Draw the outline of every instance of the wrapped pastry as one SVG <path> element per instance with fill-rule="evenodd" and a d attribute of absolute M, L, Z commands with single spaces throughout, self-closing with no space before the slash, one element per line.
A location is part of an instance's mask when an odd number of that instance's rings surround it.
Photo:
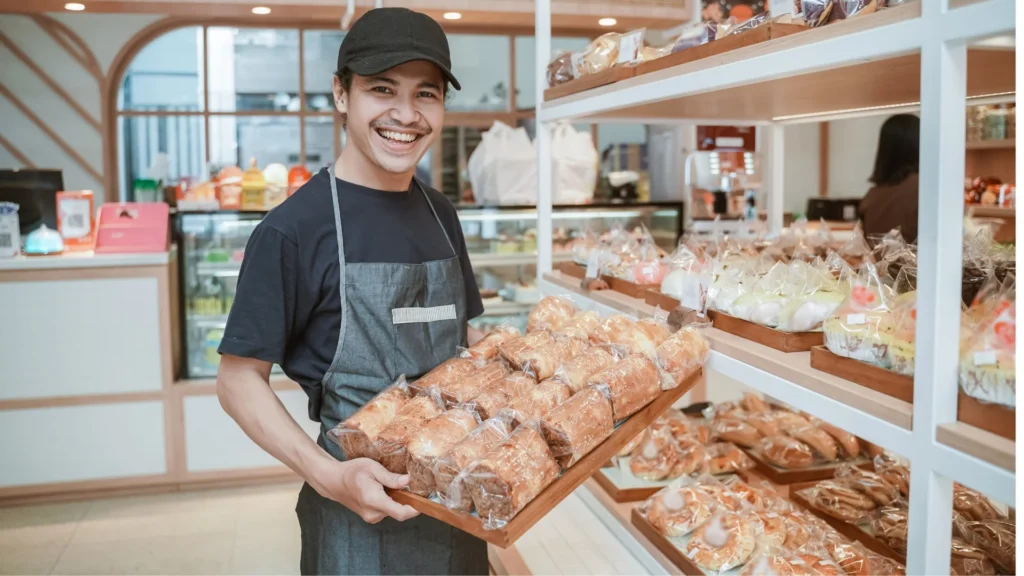
<path fill-rule="evenodd" d="M 500 326 L 486 335 L 475 344 L 471 346 L 463 352 L 463 356 L 479 360 L 490 360 L 498 357 L 499 346 L 505 342 L 520 337 L 519 330 L 513 326 Z"/>
<path fill-rule="evenodd" d="M 658 396 L 661 392 L 661 379 L 658 368 L 650 358 L 639 355 L 632 355 L 588 378 L 588 385 L 606 387 L 612 400 L 613 414 L 616 421 L 626 418 L 639 411 Z"/>
<path fill-rule="evenodd" d="M 773 492 L 770 487 L 765 489 L 756 488 L 746 483 L 737 476 L 731 476 L 723 480 L 723 484 L 727 490 L 741 497 L 755 509 L 760 510 L 767 509 L 773 498 L 767 494 Z"/>
<path fill-rule="evenodd" d="M 959 367 L 959 381 L 961 387 L 967 395 L 982 401 L 1015 408 L 1015 301 L 1007 297 L 997 305 L 989 316 L 974 331 L 967 345 L 963 347 Z"/>
<path fill-rule="evenodd" d="M 870 562 L 870 554 L 860 543 L 853 543 L 836 540 L 827 540 L 825 544 L 829 553 L 833 560 L 848 576 L 874 576 Z"/>
<path fill-rule="evenodd" d="M 673 437 L 675 443 L 676 463 L 670 473 L 670 477 L 678 477 L 708 473 L 709 457 L 707 448 L 694 437 L 686 437 L 677 440 Z M 719 465 L 727 465 L 726 460 L 719 460 Z"/>
<path fill-rule="evenodd" d="M 536 331 L 528 334 L 520 338 L 516 338 L 505 342 L 499 345 L 499 353 L 502 359 L 511 366 L 514 370 L 521 370 L 522 364 L 522 356 L 531 350 L 538 347 L 551 343 L 553 340 L 551 333 L 546 331 Z"/>
<path fill-rule="evenodd" d="M 572 394 L 568 386 L 560 382 L 548 380 L 530 389 L 524 394 L 513 399 L 506 410 L 510 411 L 513 428 L 517 427 L 525 421 L 542 417 L 557 406 L 569 399 Z"/>
<path fill-rule="evenodd" d="M 492 362 L 473 372 L 455 381 L 439 385 L 437 389 L 447 406 L 451 407 L 455 405 L 466 403 L 496 383 L 502 381 L 508 374 L 508 370 L 502 362 Z"/>
<path fill-rule="evenodd" d="M 368 402 L 354 414 L 331 430 L 328 435 L 344 452 L 347 460 L 363 457 L 379 460 L 379 455 L 374 448 L 374 443 L 378 435 L 397 415 L 409 400 L 410 394 L 404 377 L 400 377 L 396 383 L 386 388 Z"/>
<path fill-rule="evenodd" d="M 748 521 L 755 525 L 755 529 L 758 543 L 765 547 L 780 547 L 784 544 L 787 534 L 785 522 L 781 516 L 775 512 L 763 510 L 754 510 L 744 514 Z"/>
<path fill-rule="evenodd" d="M 810 420 L 798 414 L 784 410 L 777 410 L 771 413 L 777 427 L 786 433 L 791 434 L 797 431 L 805 429 L 811 426 Z"/>
<path fill-rule="evenodd" d="M 592 311 L 579 312 L 568 321 L 555 331 L 561 336 L 584 339 L 588 339 L 591 332 L 595 330 L 600 325 L 601 321 L 600 315 L 596 312 Z"/>
<path fill-rule="evenodd" d="M 765 413 L 771 412 L 772 408 L 765 400 L 758 395 L 750 392 L 745 393 L 740 401 L 740 406 L 747 412 L 752 414 Z"/>
<path fill-rule="evenodd" d="M 574 77 L 578 78 L 583 76 L 597 73 L 616 65 L 618 57 L 620 37 L 619 33 L 607 33 L 597 38 L 588 45 L 576 66 Z"/>
<path fill-rule="evenodd" d="M 951 542 L 951 563 L 950 572 L 951 576 L 984 576 L 996 574 L 996 570 L 984 551 L 957 538 L 953 538 Z"/>
<path fill-rule="evenodd" d="M 443 404 L 435 393 L 415 397 L 407 403 L 387 427 L 380 432 L 374 442 L 374 449 L 379 457 L 379 462 L 390 471 L 397 474 L 406 474 L 408 470 L 408 460 L 407 445 L 412 436 L 426 421 L 439 415 L 443 410 Z"/>
<path fill-rule="evenodd" d="M 865 495 L 853 489 L 834 481 L 823 481 L 815 486 L 801 491 L 802 495 L 817 509 L 835 518 L 852 524 L 856 524 L 867 518 L 876 507 L 876 503 Z"/>
<path fill-rule="evenodd" d="M 1004 519 L 1004 517 L 991 503 L 988 498 L 978 492 L 960 484 L 954 484 L 953 509 L 963 515 L 969 520 L 978 521 Z"/>
<path fill-rule="evenodd" d="M 722 483 L 715 481 L 708 481 L 707 478 L 702 477 L 699 485 L 699 489 L 706 493 L 712 500 L 717 508 L 732 512 L 748 511 L 750 508 L 743 496 L 726 488 Z"/>
<path fill-rule="evenodd" d="M 589 377 L 614 364 L 615 356 L 606 348 L 599 346 L 592 346 L 588 350 L 565 362 L 556 370 L 553 379 L 564 383 L 569 386 L 574 394 L 585 388 Z"/>
<path fill-rule="evenodd" d="M 543 381 L 553 376 L 556 370 L 562 363 L 570 360 L 586 350 L 589 346 L 587 341 L 576 338 L 567 338 L 528 350 L 519 356 L 522 371 L 533 377 L 538 381 Z"/>
<path fill-rule="evenodd" d="M 739 576 L 752 576 L 783 575 L 790 576 L 798 574 L 813 574 L 797 554 L 777 546 L 775 547 L 765 547 L 759 550 L 744 567 Z"/>
<path fill-rule="evenodd" d="M 433 470 L 437 459 L 448 452 L 453 446 L 467 436 L 479 423 L 477 415 L 473 412 L 462 408 L 454 408 L 427 421 L 410 437 L 407 447 L 408 459 L 409 491 L 422 496 L 429 496 L 435 492 L 436 484 Z"/>
<path fill-rule="evenodd" d="M 703 332 L 707 325 L 699 325 L 691 324 L 679 330 L 660 345 L 657 350 L 657 357 L 662 368 L 669 374 L 676 385 L 680 384 L 705 364 L 710 351 L 710 344 Z"/>
<path fill-rule="evenodd" d="M 645 480 L 656 481 L 668 478 L 678 465 L 676 444 L 667 428 L 650 428 L 644 432 L 643 439 L 634 451 L 630 459 L 630 470 L 634 476 Z"/>
<path fill-rule="evenodd" d="M 530 390 L 536 387 L 537 383 L 533 378 L 522 372 L 515 372 L 492 384 L 472 400 L 472 405 L 481 418 L 485 420 L 496 416 L 501 409 L 508 407 L 512 400 L 525 394 Z"/>
<path fill-rule="evenodd" d="M 708 472 L 714 475 L 734 473 L 743 470 L 754 468 L 754 462 L 741 450 L 733 444 L 724 442 L 713 444 L 707 447 L 707 458 Z"/>
<path fill-rule="evenodd" d="M 984 551 L 1001 572 L 1008 574 L 1014 573 L 1016 560 L 1015 547 L 1015 524 L 1005 520 L 995 520 L 973 521 L 968 520 L 962 515 L 954 514 L 954 532 L 960 535 L 965 542 Z"/>
<path fill-rule="evenodd" d="M 908 524 L 908 509 L 888 506 L 880 508 L 871 521 L 872 528 L 877 539 L 881 541 L 898 553 L 905 556 L 907 552 Z"/>
<path fill-rule="evenodd" d="M 910 477 L 909 467 L 886 457 L 882 454 L 875 457 L 873 461 L 875 470 L 886 482 L 897 487 L 903 497 L 909 497 Z"/>
<path fill-rule="evenodd" d="M 773 414 L 769 413 L 758 413 L 747 416 L 746 423 L 756 429 L 759 434 L 764 437 L 782 435 L 783 431 Z"/>
<path fill-rule="evenodd" d="M 570 320 L 578 311 L 575 305 L 567 298 L 555 296 L 549 296 L 542 299 L 531 311 L 528 316 L 527 327 L 527 332 L 534 332 L 539 330 L 554 331 Z"/>
<path fill-rule="evenodd" d="M 861 449 L 860 442 L 856 436 L 845 431 L 826 422 L 815 423 L 819 428 L 831 436 L 838 444 L 841 449 L 844 456 L 850 459 L 858 458 Z"/>
<path fill-rule="evenodd" d="M 605 395 L 595 388 L 589 388 L 576 394 L 550 411 L 541 420 L 542 431 L 550 449 L 563 470 L 567 469 L 578 461 L 611 435 L 614 429 L 611 402 Z"/>
<path fill-rule="evenodd" d="M 559 468 L 535 422 L 528 422 L 520 426 L 505 440 L 495 446 L 479 461 L 472 468 L 464 480 L 469 487 L 476 510 L 487 529 L 500 529 L 559 476 Z"/>
<path fill-rule="evenodd" d="M 814 463 L 814 454 L 807 445 L 794 438 L 783 436 L 774 436 L 763 439 L 760 446 L 761 451 L 765 459 L 772 464 L 782 468 L 791 469 L 807 468 Z"/>
<path fill-rule="evenodd" d="M 906 576 L 906 571 L 905 566 L 894 560 L 885 556 L 873 553 L 869 555 L 870 568 L 872 576 Z"/>
<path fill-rule="evenodd" d="M 644 504 L 642 510 L 646 512 L 646 516 L 651 525 L 661 534 L 668 538 L 682 537 L 688 534 L 706 522 L 711 516 L 711 502 L 707 495 L 691 486 L 682 486 L 672 485 L 661 490 L 647 500 Z"/>
<path fill-rule="evenodd" d="M 620 458 L 629 457 L 639 445 L 640 445 L 644 438 L 644 432 L 641 432 L 626 444 L 617 452 L 616 456 Z"/>
<path fill-rule="evenodd" d="M 710 431 L 705 421 L 688 417 L 677 409 L 671 409 L 655 422 L 663 422 L 666 427 L 668 427 L 676 441 L 680 442 L 684 440 L 693 440 L 701 444 L 706 444 L 710 437 Z M 703 426 L 704 430 L 700 430 Z"/>
<path fill-rule="evenodd" d="M 756 428 L 742 421 L 733 419 L 720 419 L 715 421 L 712 427 L 713 436 L 722 441 L 729 442 L 745 447 L 750 448 L 758 445 L 762 437 Z"/>
<path fill-rule="evenodd" d="M 686 547 L 686 555 L 705 571 L 726 571 L 743 565 L 752 556 L 756 543 L 756 536 L 754 526 L 740 515 L 733 513 L 716 513 L 695 532 Z"/>
<path fill-rule="evenodd" d="M 857 280 L 852 289 L 849 297 L 823 325 L 826 346 L 832 353 L 889 369 L 887 349 L 894 328 L 890 316 L 890 289 L 882 283 L 873 265 L 865 263 L 866 277 Z"/>
<path fill-rule="evenodd" d="M 900 497 L 899 489 L 887 481 L 879 474 L 847 464 L 836 469 L 835 479 L 843 484 L 864 494 L 880 506 L 893 505 Z"/>
<path fill-rule="evenodd" d="M 647 333 L 636 327 L 635 322 L 625 316 L 615 315 L 605 319 L 597 329 L 591 332 L 590 337 L 591 341 L 596 344 L 611 344 L 621 347 L 630 354 L 641 354 L 653 357 L 657 352 L 657 346 Z"/>
<path fill-rule="evenodd" d="M 667 340 L 668 340 L 672 333 L 666 323 L 653 318 L 648 318 L 637 321 L 634 326 L 643 333 L 658 347 Z"/>
<path fill-rule="evenodd" d="M 819 428 L 809 426 L 805 428 L 789 432 L 789 434 L 798 440 L 811 447 L 817 455 L 826 461 L 831 462 L 835 461 L 838 457 L 839 448 L 837 443 L 832 437 Z"/>
<path fill-rule="evenodd" d="M 573 54 L 566 51 L 561 51 L 549 64 L 546 72 L 547 76 L 548 86 L 552 87 L 569 82 L 575 78 L 573 63 Z"/>
<path fill-rule="evenodd" d="M 478 369 L 478 363 L 470 358 L 460 358 L 456 357 L 445 361 L 409 385 L 410 389 L 417 394 L 449 385 Z"/>
<path fill-rule="evenodd" d="M 823 576 L 843 576 L 843 570 L 830 559 L 825 551 L 818 553 L 802 553 L 797 556 L 802 562 L 801 569 L 809 571 L 806 573 Z"/>
<path fill-rule="evenodd" d="M 451 509 L 467 513 L 472 509 L 472 499 L 464 484 L 465 476 L 472 464 L 483 458 L 488 451 L 499 443 L 507 439 L 511 431 L 507 419 L 497 417 L 486 420 L 474 429 L 462 440 L 456 444 L 445 454 L 436 460 L 434 468 L 434 476 L 436 489 L 441 502 Z"/>
<path fill-rule="evenodd" d="M 806 517 L 800 513 L 794 512 L 784 512 L 780 514 L 786 526 L 786 539 L 783 546 L 792 550 L 800 550 L 804 548 L 811 539 L 811 531 Z"/>

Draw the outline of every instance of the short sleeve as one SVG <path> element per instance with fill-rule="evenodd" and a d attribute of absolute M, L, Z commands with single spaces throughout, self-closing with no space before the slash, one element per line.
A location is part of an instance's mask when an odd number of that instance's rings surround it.
<path fill-rule="evenodd" d="M 456 214 L 456 223 L 455 227 L 458 244 L 459 255 L 462 271 L 467 303 L 467 319 L 472 319 L 480 316 L 484 313 L 484 309 L 472 266 L 461 225 Z"/>
<path fill-rule="evenodd" d="M 284 359 L 290 335 L 296 324 L 298 269 L 298 253 L 296 244 L 277 230 L 264 223 L 256 227 L 247 244 L 234 298 L 224 335 L 217 352 L 226 354 L 280 364 Z"/>

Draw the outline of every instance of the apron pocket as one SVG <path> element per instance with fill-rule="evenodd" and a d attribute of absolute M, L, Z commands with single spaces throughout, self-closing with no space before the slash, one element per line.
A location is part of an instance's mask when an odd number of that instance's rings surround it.
<path fill-rule="evenodd" d="M 440 306 L 430 307 L 421 307 L 399 308 L 392 309 L 392 319 L 394 325 L 404 324 L 437 322 L 457 319 L 456 306 L 453 304 Z"/>

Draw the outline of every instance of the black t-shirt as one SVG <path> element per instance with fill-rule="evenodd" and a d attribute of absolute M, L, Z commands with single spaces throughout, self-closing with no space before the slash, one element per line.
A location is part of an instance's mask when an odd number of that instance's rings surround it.
<path fill-rule="evenodd" d="M 329 173 L 325 168 L 274 210 L 254 229 L 246 248 L 236 292 L 219 352 L 278 364 L 311 396 L 320 394 L 321 380 L 331 364 L 338 342 L 341 310 L 338 251 Z M 422 192 L 414 185 L 406 192 L 384 192 L 337 180 L 346 262 L 361 263 L 418 263 L 449 258 L 453 255 L 445 231 L 460 258 L 467 299 L 466 318 L 475 318 L 484 312 L 455 207 L 441 193 L 424 186 L 444 230 L 439 226 Z"/>

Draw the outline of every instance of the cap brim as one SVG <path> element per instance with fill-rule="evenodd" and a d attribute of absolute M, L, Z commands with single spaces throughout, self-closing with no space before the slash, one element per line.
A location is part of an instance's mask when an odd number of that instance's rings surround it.
<path fill-rule="evenodd" d="M 437 66 L 450 84 L 457 90 L 461 90 L 461 86 L 448 67 L 443 64 L 436 59 L 418 52 L 395 52 L 391 53 L 383 53 L 353 60 L 346 65 L 354 73 L 361 76 L 370 76 L 380 74 L 395 67 L 408 62 L 420 60 L 431 62 Z"/>

